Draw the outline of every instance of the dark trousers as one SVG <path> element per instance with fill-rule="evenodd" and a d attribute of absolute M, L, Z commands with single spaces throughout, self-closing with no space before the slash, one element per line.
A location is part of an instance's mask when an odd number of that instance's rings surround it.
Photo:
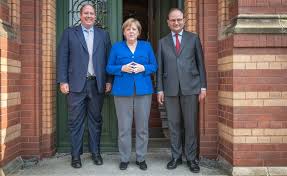
<path fill-rule="evenodd" d="M 182 139 L 182 135 L 184 135 L 184 141 L 185 145 L 184 147 L 186 158 L 189 161 L 197 159 L 198 137 L 197 129 L 198 127 L 198 95 L 181 95 L 177 96 L 165 96 L 165 102 L 167 113 L 170 135 L 171 149 L 172 157 L 177 159 L 181 157 L 183 152 L 182 149 L 183 140 Z M 184 130 L 182 130 L 182 119 L 183 121 Z M 181 133 L 184 131 L 184 134 Z"/>
<path fill-rule="evenodd" d="M 101 112 L 104 98 L 104 94 L 98 92 L 96 79 L 92 80 L 87 80 L 82 92 L 70 92 L 68 95 L 68 110 L 69 116 L 68 123 L 70 131 L 71 143 L 71 155 L 74 157 L 79 157 L 83 152 L 83 139 L 85 124 L 85 117 L 87 117 L 87 123 L 89 135 L 89 149 L 91 153 L 100 153 L 100 141 L 102 125 L 102 119 Z"/>

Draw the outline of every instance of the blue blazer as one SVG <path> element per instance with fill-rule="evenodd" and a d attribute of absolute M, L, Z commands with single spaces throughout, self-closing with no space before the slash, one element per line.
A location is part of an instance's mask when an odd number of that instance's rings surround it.
<path fill-rule="evenodd" d="M 71 92 L 81 92 L 84 87 L 86 80 L 89 59 L 89 55 L 86 42 L 84 36 L 81 25 L 67 28 L 63 33 L 58 49 L 57 56 L 57 83 L 68 83 Z M 111 77 L 107 78 L 105 69 L 107 64 L 108 54 L 111 47 L 110 37 L 107 32 L 94 26 L 94 32 L 93 55 L 93 64 L 96 76 L 98 89 L 100 93 L 104 93 L 105 82 L 111 82 Z"/>
<path fill-rule="evenodd" d="M 112 90 L 112 94 L 115 96 L 127 96 L 140 95 L 153 94 L 153 87 L 151 78 L 151 74 L 157 71 L 157 65 L 153 50 L 149 42 L 142 41 L 138 41 L 136 48 L 134 53 L 131 52 L 127 45 L 125 41 L 121 41 L 123 42 L 118 42 L 114 44 L 111 50 L 106 70 L 109 74 L 114 75 L 114 80 Z M 140 64 L 141 64 L 145 67 L 145 71 L 137 74 L 133 73 L 127 73 L 121 71 L 122 66 L 133 61 Z"/>

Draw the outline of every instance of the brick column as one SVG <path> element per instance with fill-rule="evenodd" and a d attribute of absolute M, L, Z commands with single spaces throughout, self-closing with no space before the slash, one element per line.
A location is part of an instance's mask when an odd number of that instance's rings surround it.
<path fill-rule="evenodd" d="M 56 121 L 56 84 L 55 79 L 56 81 L 56 0 L 44 0 L 42 5 L 43 9 L 42 16 L 42 49 L 42 91 L 42 122 L 42 143 L 41 152 L 43 156 L 48 156 L 52 155 L 55 151 Z"/>
<path fill-rule="evenodd" d="M 212 158 L 217 158 L 217 148 L 218 144 L 217 141 L 218 137 L 217 130 L 217 89 L 218 85 L 217 78 L 218 80 L 217 69 L 217 54 L 218 50 L 217 35 L 217 1 L 190 0 L 185 0 L 185 13 L 184 15 L 186 19 L 186 30 L 198 33 L 201 39 L 202 44 L 205 57 L 205 63 L 207 74 L 207 97 L 205 103 L 201 103 L 200 110 L 200 148 L 200 155 L 205 157 Z"/>
<path fill-rule="evenodd" d="M 41 98 L 42 81 L 41 54 L 41 24 L 42 24 L 41 17 L 42 8 L 41 5 L 42 1 L 37 0 L 21 0 L 21 13 L 20 17 L 21 23 L 21 36 L 22 42 L 20 52 L 22 62 L 22 66 L 21 81 L 20 80 L 21 88 L 22 101 L 21 108 L 21 126 L 22 124 L 21 133 L 21 148 L 21 156 L 25 158 L 26 157 L 32 157 L 30 156 L 40 157 L 41 135 L 42 124 L 41 111 L 42 96 Z"/>
<path fill-rule="evenodd" d="M 287 81 L 286 77 L 287 65 L 287 38 L 286 34 L 287 30 L 286 19 L 287 3 L 286 1 L 264 0 L 266 1 L 249 1 L 243 0 L 233 1 L 219 0 L 223 5 L 219 10 L 219 16 L 223 17 L 219 27 L 219 36 L 220 47 L 218 63 L 219 77 L 219 107 L 219 123 L 218 123 L 220 142 L 220 156 L 234 166 L 233 173 L 235 175 L 240 174 L 241 167 L 252 166 L 258 166 L 262 167 L 259 171 L 264 174 L 266 171 L 265 166 L 286 166 L 287 160 L 287 120 L 286 116 L 287 110 L 287 91 L 286 87 Z M 252 167 L 249 167 L 251 173 L 253 173 Z M 230 20 L 235 17 L 233 21 Z"/>
<path fill-rule="evenodd" d="M 21 120 L 22 124 L 22 144 L 21 153 L 22 157 L 29 157 L 34 156 L 38 158 L 52 155 L 55 151 L 55 137 L 56 121 L 55 116 L 56 94 L 55 77 L 56 29 L 55 25 L 56 21 L 55 15 L 56 11 L 56 4 L 55 0 L 21 0 L 21 31 L 22 37 L 21 54 L 23 70 L 21 76 L 22 112 Z"/>

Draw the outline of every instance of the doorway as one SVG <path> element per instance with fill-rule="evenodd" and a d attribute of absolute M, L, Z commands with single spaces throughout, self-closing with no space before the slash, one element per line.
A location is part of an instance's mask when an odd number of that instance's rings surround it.
<path fill-rule="evenodd" d="M 138 1 L 132 0 L 123 0 L 123 12 L 122 10 L 123 18 L 122 16 L 123 22 L 127 19 L 131 17 L 137 19 L 140 23 L 142 27 L 142 32 L 140 38 L 138 39 L 148 41 L 152 44 L 155 54 L 156 54 L 158 40 L 162 37 L 166 35 L 170 32 L 166 23 L 166 17 L 168 10 L 172 7 L 179 7 L 179 2 L 176 0 L 136 0 Z M 167 127 L 167 123 L 166 119 L 163 119 L 159 110 L 158 104 L 156 98 L 156 94 L 154 94 L 152 100 L 152 104 L 150 117 L 149 122 L 149 136 L 150 138 L 149 147 L 169 147 L 169 140 L 166 134 Z M 153 77 L 153 82 L 155 86 L 155 77 Z M 135 136 L 135 131 L 133 127 L 133 136 Z"/>
<path fill-rule="evenodd" d="M 69 26 L 78 25 L 79 19 L 79 9 L 83 3 L 91 3 L 97 10 L 97 23 L 100 27 L 109 32 L 112 42 L 122 40 L 121 26 L 123 21 L 129 17 L 133 17 L 139 20 L 143 28 L 142 35 L 140 39 L 150 41 L 155 52 L 157 48 L 157 41 L 170 32 L 167 26 L 165 19 L 169 9 L 172 7 L 182 7 L 183 0 L 103 0 L 57 0 L 57 42 L 59 42 L 60 37 L 65 28 Z M 102 132 L 102 140 L 101 145 L 103 151 L 117 151 L 117 123 L 113 101 L 113 97 L 108 94 L 105 98 L 105 103 L 103 109 L 103 116 L 104 120 Z M 57 92 L 57 152 L 68 152 L 70 148 L 69 131 L 67 125 L 68 116 L 65 96 L 59 92 Z M 158 105 L 156 101 L 156 95 L 153 95 L 151 114 L 149 123 L 150 131 L 150 143 L 149 147 L 169 147 L 169 140 L 164 134 L 163 127 L 167 127 L 167 123 L 162 120 L 161 115 L 158 109 Z M 84 140 L 84 145 L 87 149 L 87 140 Z"/>

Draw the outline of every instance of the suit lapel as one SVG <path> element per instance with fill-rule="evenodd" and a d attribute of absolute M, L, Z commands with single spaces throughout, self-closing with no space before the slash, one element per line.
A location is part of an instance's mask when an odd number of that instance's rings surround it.
<path fill-rule="evenodd" d="M 76 34 L 83 47 L 84 47 L 87 52 L 88 52 L 87 44 L 86 43 L 82 29 L 81 25 L 80 25 L 76 27 Z"/>
<path fill-rule="evenodd" d="M 186 33 L 187 32 L 183 31 L 182 36 L 180 47 L 180 49 L 178 55 L 180 55 L 185 45 L 186 46 L 188 44 L 187 35 L 186 37 Z"/>
<path fill-rule="evenodd" d="M 168 45 L 174 53 L 176 56 L 176 51 L 175 46 L 173 40 L 172 34 L 171 32 L 168 36 L 167 45 L 168 43 Z"/>
<path fill-rule="evenodd" d="M 95 26 L 94 29 L 94 34 L 93 49 L 93 53 L 94 53 L 99 45 L 99 44 L 101 41 L 101 37 L 102 37 L 99 32 L 97 28 Z"/>
<path fill-rule="evenodd" d="M 182 38 L 181 40 L 179 53 L 176 52 L 175 46 L 173 40 L 172 34 L 171 32 L 168 36 L 168 44 L 173 52 L 175 53 L 175 55 L 179 56 L 184 48 L 186 44 L 187 45 L 188 45 L 188 41 L 187 36 L 185 31 L 184 30 L 182 34 Z"/>

